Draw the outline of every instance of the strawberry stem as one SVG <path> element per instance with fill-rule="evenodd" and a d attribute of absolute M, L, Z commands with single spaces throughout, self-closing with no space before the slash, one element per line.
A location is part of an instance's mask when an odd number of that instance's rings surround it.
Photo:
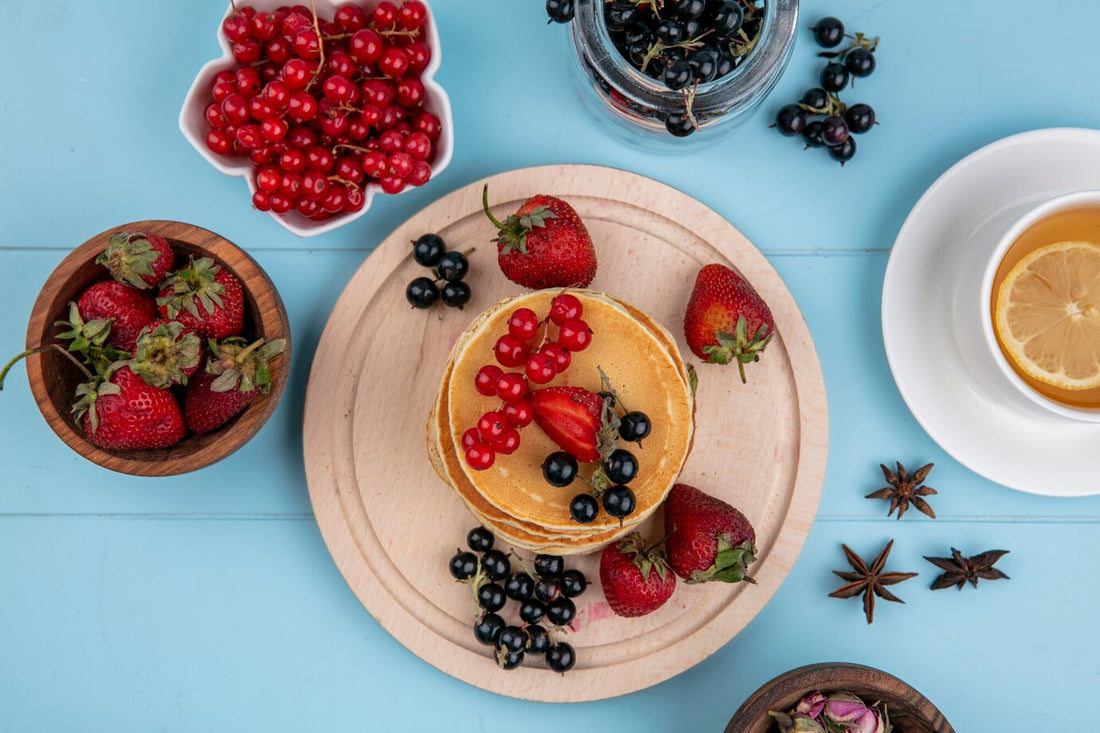
<path fill-rule="evenodd" d="M 35 349 L 26 350 L 17 355 L 8 362 L 0 372 L 0 391 L 3 387 L 3 382 L 8 372 L 16 363 L 32 354 L 41 353 L 53 349 L 58 351 L 72 361 L 89 380 L 93 379 L 93 376 L 84 365 L 71 354 L 68 350 L 57 344 L 51 344 L 48 346 Z"/>
<path fill-rule="evenodd" d="M 488 203 L 488 187 L 485 183 L 483 190 L 482 200 L 484 212 L 494 226 L 495 226 L 499 229 L 504 229 L 505 225 L 493 216 Z"/>

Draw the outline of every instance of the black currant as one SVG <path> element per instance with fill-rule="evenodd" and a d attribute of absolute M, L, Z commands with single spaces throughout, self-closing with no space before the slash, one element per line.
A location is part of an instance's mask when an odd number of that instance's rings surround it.
<path fill-rule="evenodd" d="M 849 79 L 849 72 L 842 64 L 835 62 L 831 62 L 826 65 L 822 71 L 820 81 L 823 88 L 834 93 L 842 90 L 847 86 Z"/>
<path fill-rule="evenodd" d="M 805 115 L 802 109 L 796 104 L 788 104 L 781 107 L 778 112 L 776 117 L 775 126 L 778 131 L 785 136 L 794 136 L 800 134 L 805 127 L 806 123 Z"/>
<path fill-rule="evenodd" d="M 560 584 L 558 579 L 550 578 L 545 578 L 537 581 L 534 590 L 534 596 L 539 600 L 548 603 L 560 595 Z"/>
<path fill-rule="evenodd" d="M 506 602 L 506 598 L 503 587 L 496 583 L 487 583 L 478 587 L 477 592 L 477 598 L 479 606 L 489 612 L 495 612 L 503 608 Z"/>
<path fill-rule="evenodd" d="M 552 670 L 560 673 L 564 673 L 573 667 L 576 661 L 576 655 L 572 646 L 566 642 L 558 642 L 549 648 L 546 652 L 546 662 L 548 667 Z"/>
<path fill-rule="evenodd" d="M 850 132 L 860 134 L 867 132 L 875 125 L 875 113 L 873 109 L 870 105 L 863 103 L 858 103 L 848 108 L 844 116 Z"/>
<path fill-rule="evenodd" d="M 497 641 L 497 645 L 502 649 L 512 652 L 520 652 L 525 648 L 528 640 L 527 634 L 525 630 L 516 626 L 505 626 L 500 632 Z"/>
<path fill-rule="evenodd" d="M 654 29 L 654 33 L 657 39 L 667 45 L 675 44 L 685 40 L 685 34 L 683 26 L 678 22 L 670 18 L 666 17 L 660 19 Z"/>
<path fill-rule="evenodd" d="M 546 458 L 542 465 L 542 469 L 545 480 L 553 486 L 562 487 L 569 485 L 576 478 L 578 470 L 578 463 L 575 457 L 564 451 L 555 451 Z"/>
<path fill-rule="evenodd" d="M 700 83 L 704 83 L 712 81 L 715 77 L 717 73 L 717 58 L 710 50 L 703 48 L 692 54 L 689 58 L 689 63 L 694 80 Z"/>
<path fill-rule="evenodd" d="M 548 554 L 537 554 L 534 559 L 534 568 L 537 575 L 541 578 L 556 578 L 560 577 L 564 570 L 564 559 L 560 556 Z"/>
<path fill-rule="evenodd" d="M 689 19 L 701 17 L 706 8 L 706 0 L 679 0 L 676 4 L 675 10 L 679 17 L 683 19 Z"/>
<path fill-rule="evenodd" d="M 522 664 L 525 655 L 523 651 L 513 652 L 509 652 L 502 649 L 497 652 L 497 662 L 499 667 L 504 670 L 509 670 L 517 668 Z"/>
<path fill-rule="evenodd" d="M 727 0 L 718 7 L 713 16 L 711 27 L 719 39 L 728 39 L 741 29 L 744 17 L 743 9 L 738 3 Z"/>
<path fill-rule="evenodd" d="M 574 601 L 569 598 L 560 595 L 559 597 L 549 602 L 546 607 L 546 619 L 551 625 L 558 626 L 567 626 L 575 619 L 576 607 Z"/>
<path fill-rule="evenodd" d="M 525 629 L 528 635 L 527 653 L 538 655 L 545 654 L 551 645 L 551 640 L 545 628 L 537 624 L 535 625 L 528 625 Z"/>
<path fill-rule="evenodd" d="M 568 598 L 574 598 L 583 594 L 587 586 L 587 582 L 584 575 L 579 570 L 571 569 L 564 572 L 561 578 L 560 585 L 561 593 Z"/>
<path fill-rule="evenodd" d="M 493 548 L 494 540 L 494 536 L 491 531 L 484 527 L 477 527 L 470 530 L 467 536 L 467 544 L 470 549 L 476 552 L 485 552 Z"/>
<path fill-rule="evenodd" d="M 844 36 L 844 26 L 842 22 L 835 17 L 830 16 L 820 19 L 816 25 L 811 28 L 818 44 L 823 47 L 830 48 L 837 46 L 842 40 Z"/>
<path fill-rule="evenodd" d="M 826 118 L 822 123 L 822 139 L 825 145 L 832 147 L 842 145 L 849 137 L 849 129 L 847 124 L 842 117 L 831 116 Z"/>
<path fill-rule="evenodd" d="M 566 23 L 573 19 L 574 13 L 574 0 L 546 0 L 546 11 L 551 21 L 562 23 Z"/>
<path fill-rule="evenodd" d="M 639 43 L 647 46 L 650 39 L 649 29 L 640 23 L 635 23 L 625 29 L 623 35 L 623 39 L 629 47 Z"/>
<path fill-rule="evenodd" d="M 853 76 L 862 78 L 870 75 L 875 69 L 876 63 L 874 55 L 869 49 L 861 47 L 857 47 L 848 52 L 844 60 L 845 67 Z"/>
<path fill-rule="evenodd" d="M 411 281 L 406 288 L 406 298 L 409 303 L 417 308 L 423 309 L 431 307 L 439 297 L 439 290 L 433 280 L 427 277 L 420 277 Z"/>
<path fill-rule="evenodd" d="M 413 256 L 415 261 L 419 264 L 426 267 L 434 267 L 446 251 L 445 241 L 438 234 L 432 233 L 421 235 L 421 236 L 413 242 Z"/>
<path fill-rule="evenodd" d="M 441 298 L 444 304 L 450 307 L 455 307 L 461 310 L 465 304 L 469 301 L 472 293 L 469 285 L 461 280 L 454 282 L 447 282 L 441 290 Z"/>
<path fill-rule="evenodd" d="M 506 624 L 503 618 L 499 615 L 495 613 L 485 613 L 474 625 L 475 638 L 482 644 L 487 645 L 495 645 L 501 631 Z"/>
<path fill-rule="evenodd" d="M 829 99 L 828 94 L 824 89 L 818 88 L 813 88 L 806 91 L 800 100 L 800 103 L 807 106 L 818 110 L 822 110 L 828 105 Z"/>
<path fill-rule="evenodd" d="M 481 560 L 481 564 L 486 576 L 491 580 L 496 581 L 505 579 L 511 571 L 510 562 L 505 554 L 499 550 L 493 549 L 483 554 Z"/>
<path fill-rule="evenodd" d="M 588 524 L 595 520 L 598 514 L 599 506 L 598 500 L 590 494 L 579 494 L 572 499 L 570 506 L 570 514 L 573 520 L 582 524 Z"/>
<path fill-rule="evenodd" d="M 703 25 L 700 19 L 696 18 L 682 18 L 681 20 L 686 38 L 691 39 L 698 37 L 703 30 Z"/>
<path fill-rule="evenodd" d="M 692 80 L 692 70 L 688 61 L 680 60 L 667 64 L 662 75 L 662 80 L 667 87 L 672 90 L 679 90 L 688 86 Z"/>
<path fill-rule="evenodd" d="M 843 143 L 839 145 L 829 147 L 828 152 L 831 157 L 841 163 L 842 167 L 848 161 L 852 159 L 856 152 L 856 142 L 854 138 L 850 136 L 845 139 Z"/>
<path fill-rule="evenodd" d="M 667 131 L 671 134 L 677 137 L 685 137 L 693 133 L 695 130 L 694 124 L 686 112 L 672 110 L 665 115 L 665 126 Z"/>
<path fill-rule="evenodd" d="M 626 413 L 621 419 L 619 429 L 619 438 L 628 442 L 639 442 L 649 435 L 651 428 L 651 424 L 648 417 L 645 413 L 638 411 L 632 411 Z"/>
<path fill-rule="evenodd" d="M 476 574 L 478 567 L 478 560 L 477 556 L 470 552 L 460 552 L 451 558 L 449 566 L 450 572 L 453 577 L 458 580 L 466 580 Z"/>
<path fill-rule="evenodd" d="M 537 599 L 528 599 L 523 601 L 519 612 L 521 620 L 527 623 L 532 624 L 537 623 L 542 620 L 546 613 L 546 605 L 541 601 Z"/>
<path fill-rule="evenodd" d="M 620 448 L 613 451 L 603 464 L 604 470 L 610 480 L 616 484 L 628 484 L 638 473 L 638 462 L 636 458 L 630 451 Z"/>
<path fill-rule="evenodd" d="M 460 252 L 447 252 L 440 260 L 436 267 L 436 272 L 439 278 L 448 281 L 458 281 L 463 279 L 469 271 L 469 265 L 466 256 Z"/>
<path fill-rule="evenodd" d="M 614 3 L 606 7 L 605 14 L 605 19 L 608 30 L 613 31 L 623 30 L 637 19 L 637 7 L 632 4 Z"/>
<path fill-rule="evenodd" d="M 823 138 L 823 123 L 819 120 L 809 122 L 803 132 L 803 139 L 808 147 L 821 147 L 825 145 Z"/>
<path fill-rule="evenodd" d="M 716 71 L 715 78 L 720 78 L 725 76 L 731 72 L 736 66 L 736 61 L 732 55 L 727 51 L 723 51 L 719 53 Z"/>
<path fill-rule="evenodd" d="M 534 590 L 535 581 L 527 572 L 519 571 L 509 576 L 504 585 L 504 590 L 506 595 L 513 600 L 522 601 L 530 598 Z"/>
<path fill-rule="evenodd" d="M 636 505 L 636 500 L 634 494 L 628 487 L 621 485 L 617 485 L 610 488 L 604 493 L 603 500 L 603 506 L 605 511 L 611 516 L 621 520 L 633 512 Z"/>

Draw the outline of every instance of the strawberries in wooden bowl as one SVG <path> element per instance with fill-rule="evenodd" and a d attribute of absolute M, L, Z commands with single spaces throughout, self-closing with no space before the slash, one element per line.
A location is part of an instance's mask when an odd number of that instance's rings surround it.
<path fill-rule="evenodd" d="M 289 375 L 290 335 L 288 319 L 280 297 L 264 270 L 242 249 L 214 233 L 189 224 L 169 221 L 141 221 L 118 226 L 93 237 L 69 254 L 51 274 L 35 302 L 28 325 L 26 365 L 32 392 L 45 420 L 64 442 L 84 457 L 111 470 L 134 475 L 159 476 L 190 472 L 218 461 L 238 449 L 260 429 L 276 407 Z"/>

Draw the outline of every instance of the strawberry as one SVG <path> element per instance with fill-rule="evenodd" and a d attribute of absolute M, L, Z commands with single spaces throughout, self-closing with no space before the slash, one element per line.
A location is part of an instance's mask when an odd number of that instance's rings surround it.
<path fill-rule="evenodd" d="M 775 332 L 774 319 L 767 305 L 750 284 L 728 267 L 718 264 L 708 264 L 699 271 L 685 314 L 684 325 L 687 343 L 694 354 L 709 363 L 726 364 L 736 360 L 742 381 L 746 381 L 744 365 L 758 360 Z"/>
<path fill-rule="evenodd" d="M 554 386 L 529 392 L 527 398 L 532 408 L 535 422 L 557 445 L 581 462 L 594 462 L 599 460 L 598 435 L 601 425 L 602 399 L 594 393 L 580 387 Z"/>
<path fill-rule="evenodd" d="M 198 368 L 202 354 L 202 341 L 194 331 L 177 321 L 160 319 L 148 324 L 138 337 L 134 354 L 130 364 L 131 369 L 150 385 L 166 388 L 176 385 L 185 385 L 188 379 Z"/>
<path fill-rule="evenodd" d="M 270 386 L 269 359 L 285 350 L 285 339 L 278 339 L 265 344 L 262 338 L 249 345 L 243 338 L 230 338 L 220 342 L 211 342 L 212 353 L 205 362 L 203 369 L 196 373 L 188 382 L 184 400 L 184 410 L 187 426 L 196 433 L 205 433 L 216 429 L 241 412 L 252 402 L 257 394 L 269 392 Z"/>
<path fill-rule="evenodd" d="M 112 345 L 127 352 L 133 353 L 140 330 L 157 318 L 156 303 L 149 294 L 114 280 L 109 280 L 94 284 L 84 291 L 77 300 L 78 312 L 84 322 L 111 319 L 111 324 L 107 342 Z"/>
<path fill-rule="evenodd" d="M 647 546 L 643 538 L 637 533 L 632 533 L 622 540 L 605 548 L 601 555 L 599 572 L 603 591 L 610 607 L 617 615 L 625 617 L 637 617 L 649 614 L 663 605 L 674 593 L 677 575 L 670 571 L 667 562 L 657 547 Z"/>
<path fill-rule="evenodd" d="M 167 241 L 159 236 L 138 232 L 120 232 L 112 235 L 104 252 L 97 257 L 95 262 L 106 267 L 115 280 L 139 289 L 156 288 L 167 277 L 173 266 L 175 255 Z"/>
<path fill-rule="evenodd" d="M 242 333 L 244 317 L 243 289 L 239 280 L 226 269 L 218 265 L 211 258 L 191 259 L 188 266 L 174 273 L 163 283 L 156 301 L 162 318 L 177 320 L 192 329 L 201 337 L 219 339 Z"/>
<path fill-rule="evenodd" d="M 77 387 L 78 402 L 72 407 L 88 440 L 101 447 L 113 450 L 129 450 L 167 448 L 182 439 L 186 431 L 182 412 L 176 399 L 169 390 L 151 386 L 134 373 L 128 366 L 120 365 L 105 379 L 98 377 Z"/>
<path fill-rule="evenodd" d="M 737 509 L 723 501 L 685 484 L 674 484 L 664 504 L 667 558 L 675 573 L 690 583 L 713 581 L 735 582 L 743 580 L 754 582 L 746 573 L 746 568 L 755 558 L 755 531 L 746 517 Z"/>
<path fill-rule="evenodd" d="M 502 223 L 494 217 L 489 208 L 486 185 L 483 191 L 483 207 L 486 215 L 499 230 L 497 235 L 498 263 L 504 275 L 510 280 L 522 286 L 533 289 L 561 287 L 587 287 L 596 275 L 597 264 L 595 250 L 588 232 L 577 213 L 568 203 L 556 197 L 540 194 L 527 199 L 519 209 Z"/>

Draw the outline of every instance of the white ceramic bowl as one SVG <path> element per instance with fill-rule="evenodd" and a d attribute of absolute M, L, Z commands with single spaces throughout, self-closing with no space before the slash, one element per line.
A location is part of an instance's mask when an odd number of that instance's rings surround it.
<path fill-rule="evenodd" d="M 205 110 L 210 101 L 210 91 L 214 76 L 221 71 L 235 68 L 237 64 L 232 55 L 230 43 L 221 31 L 222 19 L 235 11 L 231 4 L 215 29 L 222 56 L 206 63 L 198 73 L 185 99 L 179 118 L 179 125 L 182 133 L 199 154 L 221 173 L 244 178 L 251 194 L 257 190 L 253 178 L 253 166 L 246 157 L 221 156 L 209 150 L 205 142 L 209 126 L 205 119 Z M 421 76 L 426 95 L 424 109 L 438 117 L 441 123 L 441 135 L 435 146 L 435 157 L 431 165 L 432 179 L 436 178 L 447 166 L 452 158 L 454 141 L 454 127 L 449 97 L 434 78 L 441 61 L 440 40 L 433 13 L 428 5 L 427 40 L 432 50 L 432 56 Z M 357 212 L 341 215 L 322 221 L 314 221 L 292 210 L 283 215 L 267 212 L 274 220 L 298 236 L 308 237 L 331 231 L 359 218 L 370 208 L 374 195 L 381 192 L 380 186 L 373 182 L 366 185 L 364 206 Z M 317 15 L 330 20 L 341 3 L 334 0 L 314 0 Z M 260 11 L 271 11 L 286 4 L 285 0 L 251 0 L 248 4 Z M 251 195 L 241 203 L 251 209 Z"/>

